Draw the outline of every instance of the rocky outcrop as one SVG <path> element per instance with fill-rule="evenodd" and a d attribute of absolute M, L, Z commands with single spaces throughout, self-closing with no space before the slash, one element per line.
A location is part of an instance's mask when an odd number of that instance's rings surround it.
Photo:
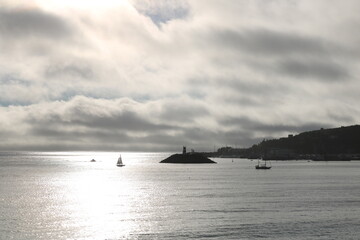
<path fill-rule="evenodd" d="M 185 164 L 216 164 L 216 162 L 200 154 L 192 153 L 190 154 L 174 154 L 167 158 L 161 161 L 160 163 L 166 163 Z"/>

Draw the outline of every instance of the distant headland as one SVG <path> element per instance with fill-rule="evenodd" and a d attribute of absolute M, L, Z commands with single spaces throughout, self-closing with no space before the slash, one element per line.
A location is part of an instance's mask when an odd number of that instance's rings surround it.
<path fill-rule="evenodd" d="M 215 157 L 234 157 L 254 159 L 261 158 L 271 160 L 293 160 L 302 159 L 318 161 L 329 161 L 333 160 L 337 161 L 360 160 L 360 125 L 355 125 L 351 126 L 344 126 L 337 128 L 327 129 L 323 129 L 305 132 L 277 139 L 265 139 L 261 142 L 249 148 L 239 148 L 223 147 L 212 153 L 205 153 L 206 156 Z"/>
<path fill-rule="evenodd" d="M 202 154 L 193 152 L 186 152 L 186 147 L 183 147 L 183 153 L 181 154 L 174 154 L 165 159 L 159 162 L 162 163 L 166 163 L 185 164 L 215 164 L 216 162 L 211 160 Z"/>

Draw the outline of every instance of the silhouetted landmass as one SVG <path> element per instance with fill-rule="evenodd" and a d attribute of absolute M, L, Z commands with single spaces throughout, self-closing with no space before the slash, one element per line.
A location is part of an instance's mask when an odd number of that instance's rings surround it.
<path fill-rule="evenodd" d="M 256 144 L 249 148 L 239 149 L 227 147 L 218 149 L 217 155 L 220 157 L 232 157 L 255 158 L 259 158 L 279 160 L 304 159 L 319 160 L 356 160 L 360 159 L 360 125 L 355 125 L 351 126 L 329 129 L 323 129 L 314 131 L 304 132 L 297 135 L 290 135 L 285 138 L 266 140 L 264 139 L 261 143 Z"/>
<path fill-rule="evenodd" d="M 160 163 L 168 163 L 187 164 L 211 164 L 216 163 L 208 158 L 202 154 L 196 153 L 187 153 L 183 154 L 174 154 L 167 158 L 161 161 Z"/>

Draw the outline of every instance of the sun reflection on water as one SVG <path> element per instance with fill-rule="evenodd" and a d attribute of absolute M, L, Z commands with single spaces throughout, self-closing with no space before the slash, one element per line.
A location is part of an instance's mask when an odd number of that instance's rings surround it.
<path fill-rule="evenodd" d="M 166 172 L 160 172 L 157 165 L 159 154 L 145 153 L 121 153 L 126 166 L 120 168 L 115 166 L 119 153 L 107 152 L 72 152 L 66 153 L 37 153 L 36 158 L 39 163 L 48 167 L 40 169 L 43 177 L 39 183 L 41 187 L 40 192 L 45 193 L 36 202 L 45 202 L 42 212 L 44 219 L 41 226 L 51 230 L 51 234 L 59 239 L 135 239 L 139 236 L 145 236 L 152 232 L 162 231 L 162 225 L 158 223 L 169 217 L 168 208 L 164 203 L 164 191 L 160 180 Z M 94 158 L 97 162 L 89 162 Z M 33 209 L 34 214 L 39 209 Z"/>
<path fill-rule="evenodd" d="M 126 237 L 137 228 L 137 223 L 134 215 L 137 211 L 137 204 L 136 200 L 141 198 L 139 191 L 137 191 L 136 181 L 130 179 L 126 179 L 126 169 L 117 169 L 115 166 L 110 169 L 95 169 L 82 172 L 72 176 L 68 180 L 68 185 L 70 191 L 68 195 L 69 207 L 68 211 L 71 215 L 73 222 L 79 229 L 79 236 L 88 236 L 94 239 L 103 239 L 108 236 L 109 238 L 118 237 Z"/>

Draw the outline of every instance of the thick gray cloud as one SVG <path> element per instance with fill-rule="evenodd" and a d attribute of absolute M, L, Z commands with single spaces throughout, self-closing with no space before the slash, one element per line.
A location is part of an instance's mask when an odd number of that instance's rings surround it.
<path fill-rule="evenodd" d="M 146 150 L 156 149 L 161 151 L 160 147 L 166 149 L 176 149 L 179 144 L 182 145 L 188 142 L 192 137 L 187 134 L 194 134 L 193 127 L 185 122 L 181 125 L 178 118 L 173 124 L 168 122 L 164 116 L 168 116 L 170 121 L 174 121 L 173 117 L 174 113 L 170 108 L 172 100 L 167 103 L 153 102 L 155 103 L 148 103 L 144 110 L 140 103 L 126 99 L 110 100 L 98 99 L 100 100 L 82 97 L 77 97 L 67 102 L 55 102 L 48 105 L 43 104 L 28 106 L 21 106 L 13 107 L 9 110 L 3 110 L 9 112 L 4 117 L 3 122 L 8 122 L 11 126 L 6 133 L 9 141 L 19 141 L 19 145 L 24 144 L 28 141 L 27 137 L 20 139 L 18 138 L 23 135 L 33 138 L 29 145 L 39 147 L 39 149 L 65 150 L 68 145 L 64 143 L 70 144 L 72 150 L 78 148 L 81 150 L 92 148 L 98 150 L 109 143 L 109 145 L 103 148 L 107 150 L 114 149 L 121 149 L 126 150 L 126 147 L 134 149 L 133 144 L 135 144 L 135 148 L 139 150 L 141 146 Z M 190 142 L 201 145 L 202 139 L 198 137 Z M 18 119 L 17 126 L 12 126 L 12 118 Z M 151 113 L 145 112 L 151 108 L 155 110 Z M 192 121 L 196 121 L 196 115 L 193 115 Z M 51 143 L 60 143 L 57 147 Z M 182 111 L 178 114 L 181 118 Z M 197 134 L 203 130 L 199 129 Z M 4 130 L 9 127 L 4 126 Z"/>
<path fill-rule="evenodd" d="M 163 107 L 164 110 L 162 112 L 160 116 L 163 119 L 167 121 L 176 122 L 190 122 L 194 121 L 197 117 L 209 116 L 209 113 L 206 107 L 207 106 L 202 106 L 194 101 L 194 103 L 190 104 L 183 104 L 183 102 L 170 102 L 166 103 Z"/>
<path fill-rule="evenodd" d="M 226 47 L 233 49 L 237 49 L 241 51 L 244 51 L 250 54 L 269 55 L 273 56 L 282 55 L 319 55 L 317 54 L 328 55 L 327 50 L 322 40 L 314 38 L 298 35 L 295 33 L 286 33 L 264 29 L 245 30 L 240 32 L 232 30 L 220 30 L 218 31 L 212 31 L 213 37 L 216 45 L 222 44 Z"/>
<path fill-rule="evenodd" d="M 82 66 L 78 64 L 74 64 L 70 65 L 60 66 L 54 65 L 50 66 L 46 69 L 45 76 L 45 77 L 49 78 L 62 77 L 66 76 L 75 78 L 78 77 L 88 80 L 90 80 L 94 78 L 94 73 L 92 69 L 88 66 Z"/>
<path fill-rule="evenodd" d="M 323 81 L 348 80 L 351 76 L 347 69 L 349 61 L 354 58 L 354 52 L 344 47 L 318 37 L 302 36 L 295 33 L 290 33 L 261 29 L 255 29 L 251 30 L 242 30 L 238 31 L 230 30 L 215 30 L 210 31 L 213 36 L 209 37 L 204 33 L 205 39 L 211 39 L 214 46 L 217 47 L 222 46 L 223 51 L 237 52 L 241 56 L 246 56 L 245 59 L 240 59 L 241 63 L 255 70 L 262 68 L 261 71 L 281 75 L 286 74 L 290 77 Z M 344 62 L 336 60 L 337 57 L 346 59 Z M 222 65 L 228 64 L 226 59 Z M 262 87 L 256 89 L 260 91 Z"/>
<path fill-rule="evenodd" d="M 279 64 L 279 70 L 285 73 L 295 77 L 304 79 L 305 78 L 311 78 L 331 82 L 331 81 L 347 79 L 349 78 L 349 74 L 345 68 L 338 64 L 332 63 L 331 61 L 321 62 L 303 62 L 291 60 L 287 60 Z"/>
<path fill-rule="evenodd" d="M 252 119 L 245 117 L 235 118 L 225 119 L 221 121 L 221 124 L 233 127 L 235 129 L 243 129 L 249 132 L 254 132 L 265 133 L 264 137 L 269 136 L 277 135 L 282 136 L 287 136 L 287 134 L 297 134 L 306 131 L 317 130 L 323 128 L 328 128 L 332 125 L 327 125 L 323 123 L 315 123 L 309 122 L 305 124 L 292 124 L 294 125 L 286 124 L 279 124 L 268 123 L 262 122 L 256 119 Z"/>
<path fill-rule="evenodd" d="M 358 1 L 314 1 L 265 1 L 259 0 L 227 1 L 198 0 L 194 1 L 177 0 L 169 1 L 109 1 L 93 0 L 83 4 L 79 1 L 59 1 L 45 0 L 29 1 L 17 0 L 0 2 L 0 85 L 0 133 L 2 137 L 1 150 L 103 150 L 174 151 L 183 145 L 200 150 L 212 150 L 214 145 L 218 147 L 225 145 L 241 147 L 251 146 L 264 138 L 280 137 L 308 130 L 357 124 L 360 120 L 360 109 L 355 103 L 360 101 L 358 80 L 360 59 L 358 24 L 360 20 L 357 10 L 360 6 Z"/>
<path fill-rule="evenodd" d="M 16 38 L 39 37 L 53 38 L 57 39 L 69 36 L 71 33 L 71 29 L 66 22 L 62 18 L 57 16 L 53 14 L 47 13 L 38 9 L 5 9 L 0 9 L 0 33 L 2 38 L 7 37 Z"/>

